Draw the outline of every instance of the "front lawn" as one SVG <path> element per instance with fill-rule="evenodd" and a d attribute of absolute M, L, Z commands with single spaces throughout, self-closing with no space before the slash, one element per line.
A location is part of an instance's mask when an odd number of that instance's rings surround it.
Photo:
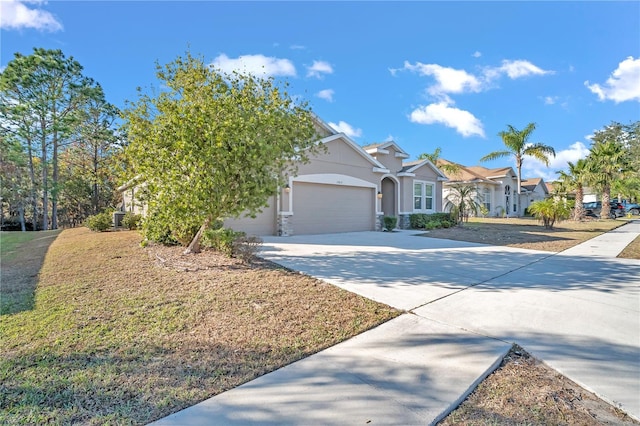
<path fill-rule="evenodd" d="M 545 229 L 540 222 L 533 218 L 471 218 L 461 226 L 444 229 L 436 229 L 425 232 L 424 236 L 429 237 L 481 243 L 493 245 L 514 247 L 553 252 L 559 252 L 588 240 L 626 223 L 625 219 L 609 220 L 586 220 L 581 222 L 571 221 L 564 221 L 556 224 L 552 230 Z"/>
<path fill-rule="evenodd" d="M 181 258 L 176 250 L 139 247 L 140 237 L 135 231 L 94 233 L 84 228 L 63 231 L 50 247 L 39 275 L 33 302 L 0 317 L 0 338 L 2 345 L 0 364 L 0 424 L 106 424 L 144 424 L 160 418 L 330 346 L 397 316 L 398 311 L 306 276 L 279 268 L 265 262 L 249 266 L 205 252 L 194 258 Z M 4 271 L 13 265 L 3 257 L 3 293 L 5 286 Z"/>

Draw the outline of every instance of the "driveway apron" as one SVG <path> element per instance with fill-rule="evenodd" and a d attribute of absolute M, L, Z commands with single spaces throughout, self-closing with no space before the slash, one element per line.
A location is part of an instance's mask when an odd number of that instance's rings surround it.
<path fill-rule="evenodd" d="M 440 420 L 497 366 L 513 342 L 519 344 L 552 367 L 634 417 L 640 419 L 640 262 L 614 257 L 640 233 L 640 221 L 632 222 L 614 231 L 559 254 L 420 237 L 416 232 L 369 232 L 265 238 L 262 256 L 279 264 L 326 281 L 353 292 L 408 312 L 370 331 L 168 417 L 156 424 L 431 424 Z"/>

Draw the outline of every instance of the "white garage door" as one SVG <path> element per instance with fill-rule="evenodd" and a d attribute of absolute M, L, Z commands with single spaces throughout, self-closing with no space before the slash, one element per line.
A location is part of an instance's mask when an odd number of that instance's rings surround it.
<path fill-rule="evenodd" d="M 311 183 L 294 182 L 292 193 L 293 199 L 293 215 L 291 219 L 293 226 L 293 233 L 297 235 L 358 231 L 367 231 L 374 230 L 375 224 L 375 193 L 373 188 L 369 188 Z"/>

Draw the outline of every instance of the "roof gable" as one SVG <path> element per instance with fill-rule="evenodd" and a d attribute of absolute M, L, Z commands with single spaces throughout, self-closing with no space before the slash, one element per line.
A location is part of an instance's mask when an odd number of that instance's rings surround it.
<path fill-rule="evenodd" d="M 338 133 L 333 135 L 328 136 L 318 141 L 319 144 L 326 144 L 331 142 L 340 140 L 372 164 L 372 165 L 377 171 L 381 171 L 388 172 L 384 165 L 370 155 L 361 147 L 347 136 L 343 133 Z"/>
<path fill-rule="evenodd" d="M 435 172 L 438 177 L 438 180 L 448 180 L 447 176 L 436 166 L 428 159 L 424 159 L 422 160 L 417 160 L 403 163 L 403 166 L 399 173 L 413 174 L 419 169 L 426 166 Z"/>
<path fill-rule="evenodd" d="M 387 141 L 382 143 L 377 143 L 364 146 L 363 148 L 367 153 L 372 154 L 380 153 L 381 154 L 389 154 L 389 148 L 392 148 L 395 152 L 395 157 L 402 158 L 409 158 L 409 154 L 393 141 Z"/>

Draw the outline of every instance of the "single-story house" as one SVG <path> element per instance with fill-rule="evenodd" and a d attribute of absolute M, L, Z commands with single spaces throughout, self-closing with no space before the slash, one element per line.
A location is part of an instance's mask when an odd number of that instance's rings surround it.
<path fill-rule="evenodd" d="M 268 206 L 254 218 L 246 217 L 224 220 L 224 226 L 259 236 L 273 235 L 288 236 L 296 234 L 316 234 L 342 232 L 381 230 L 383 216 L 397 216 L 399 228 L 409 228 L 409 215 L 413 213 L 433 213 L 442 211 L 442 185 L 448 178 L 429 160 L 407 163 L 402 162 L 410 156 L 392 141 L 361 147 L 343 133 L 339 133 L 317 117 L 316 126 L 321 138 L 318 142 L 326 147 L 325 152 L 321 152 L 311 158 L 309 163 L 299 165 L 297 176 L 288 176 L 288 183 L 268 200 Z M 123 211 L 143 211 L 136 200 L 134 187 L 123 185 Z"/>
<path fill-rule="evenodd" d="M 476 189 L 478 203 L 485 207 L 488 216 L 509 216 L 516 217 L 524 215 L 525 211 L 533 201 L 544 199 L 548 194 L 547 187 L 542 178 L 522 179 L 521 184 L 521 189 L 519 198 L 517 188 L 517 175 L 512 167 L 494 168 L 490 169 L 480 166 L 466 166 L 454 163 L 444 159 L 439 159 L 438 165 L 454 165 L 458 167 L 457 172 L 447 171 L 446 174 L 448 179 L 443 186 L 443 197 L 446 205 L 446 199 L 450 191 L 451 186 L 456 184 L 473 185 Z"/>

